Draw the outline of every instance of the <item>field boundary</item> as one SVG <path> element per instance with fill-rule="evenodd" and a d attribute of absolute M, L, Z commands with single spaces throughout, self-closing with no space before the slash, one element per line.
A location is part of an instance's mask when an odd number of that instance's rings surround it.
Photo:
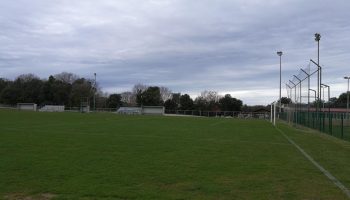
<path fill-rule="evenodd" d="M 350 190 L 344 185 L 335 177 L 327 170 L 318 163 L 308 154 L 297 144 L 290 138 L 280 129 L 276 127 L 276 130 L 280 132 L 295 148 L 299 150 L 304 157 L 308 160 L 317 168 L 331 181 L 339 188 L 344 192 L 346 196 L 350 199 Z"/>

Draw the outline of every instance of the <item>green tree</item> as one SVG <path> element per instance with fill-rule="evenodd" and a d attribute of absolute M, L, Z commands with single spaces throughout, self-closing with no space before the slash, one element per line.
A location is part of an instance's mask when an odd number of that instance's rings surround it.
<path fill-rule="evenodd" d="M 12 82 L 11 84 L 7 85 L 3 90 L 1 94 L 1 102 L 5 104 L 14 105 L 18 103 L 16 102 L 19 102 L 20 95 L 21 91 L 17 86 L 16 88 Z"/>
<path fill-rule="evenodd" d="M 120 94 L 113 94 L 109 95 L 109 96 L 107 100 L 107 104 L 108 108 L 116 108 L 121 106 L 122 105 L 121 96 Z"/>
<path fill-rule="evenodd" d="M 238 99 L 231 97 L 231 95 L 230 94 L 226 94 L 224 97 L 219 100 L 219 103 L 221 110 L 226 111 L 241 111 L 242 107 L 242 101 Z"/>
<path fill-rule="evenodd" d="M 174 99 L 169 99 L 164 102 L 165 109 L 170 110 L 177 110 L 178 106 L 178 105 Z"/>
<path fill-rule="evenodd" d="M 190 96 L 187 94 L 183 94 L 185 95 L 181 95 L 180 98 L 180 109 L 183 110 L 192 110 L 194 107 L 194 103 Z"/>
<path fill-rule="evenodd" d="M 149 87 L 144 91 L 142 93 L 140 89 L 137 93 L 137 101 L 138 105 L 149 106 L 159 106 L 163 105 L 162 97 L 161 96 L 159 87 L 155 87 Z"/>
<path fill-rule="evenodd" d="M 336 107 L 340 107 L 345 108 L 347 105 L 347 93 L 344 93 L 340 94 L 336 102 Z"/>
<path fill-rule="evenodd" d="M 204 111 L 209 109 L 208 108 L 207 101 L 202 97 L 200 96 L 196 98 L 194 102 L 195 109 Z"/>

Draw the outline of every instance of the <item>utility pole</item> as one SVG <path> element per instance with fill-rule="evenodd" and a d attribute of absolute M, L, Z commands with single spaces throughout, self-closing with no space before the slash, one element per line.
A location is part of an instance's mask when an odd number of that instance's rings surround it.
<path fill-rule="evenodd" d="M 279 113 L 281 113 L 281 57 L 283 54 L 283 52 L 282 51 L 278 51 L 277 54 L 280 58 L 280 81 L 279 96 Z"/>

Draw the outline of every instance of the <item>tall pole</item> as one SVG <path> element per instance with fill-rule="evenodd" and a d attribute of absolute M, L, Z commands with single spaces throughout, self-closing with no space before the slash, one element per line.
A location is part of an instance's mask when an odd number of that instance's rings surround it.
<path fill-rule="evenodd" d="M 321 68 L 319 68 L 318 73 L 318 100 L 322 99 L 321 98 L 321 91 L 322 77 L 322 73 Z M 319 56 L 319 44 L 321 36 L 319 33 L 315 33 L 315 41 L 317 42 L 318 46 L 318 58 L 317 62 L 318 66 L 320 65 Z M 317 104 L 320 109 L 320 102 L 317 103 L 319 104 Z"/>
<path fill-rule="evenodd" d="M 347 89 L 347 117 L 349 117 L 349 84 L 350 76 L 346 76 L 348 77 L 344 77 L 345 80 L 346 78 L 348 82 Z"/>
<path fill-rule="evenodd" d="M 281 113 L 281 81 L 282 83 L 281 78 L 281 57 L 283 54 L 283 52 L 282 51 L 278 51 L 277 54 L 280 58 L 280 81 L 279 96 L 279 113 Z"/>
<path fill-rule="evenodd" d="M 93 101 L 94 111 L 96 111 L 96 73 L 94 73 L 94 92 Z"/>

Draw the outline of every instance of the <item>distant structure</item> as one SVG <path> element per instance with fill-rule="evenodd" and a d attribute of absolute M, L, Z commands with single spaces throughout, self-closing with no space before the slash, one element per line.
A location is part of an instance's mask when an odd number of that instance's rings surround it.
<path fill-rule="evenodd" d="M 165 107 L 163 106 L 143 106 L 142 109 L 142 114 L 147 115 L 164 115 L 165 111 Z"/>
<path fill-rule="evenodd" d="M 33 103 L 18 103 L 17 105 L 17 109 L 20 110 L 35 111 L 37 111 L 37 104 Z"/>
<path fill-rule="evenodd" d="M 142 114 L 142 108 L 140 107 L 120 107 L 117 111 L 118 114 L 133 115 L 138 115 Z"/>
<path fill-rule="evenodd" d="M 65 110 L 65 106 L 63 105 L 46 105 L 39 109 L 40 112 L 64 112 Z"/>
<path fill-rule="evenodd" d="M 163 106 L 143 106 L 141 107 L 120 107 L 117 111 L 118 114 L 138 115 L 164 115 L 165 111 L 165 107 Z"/>

